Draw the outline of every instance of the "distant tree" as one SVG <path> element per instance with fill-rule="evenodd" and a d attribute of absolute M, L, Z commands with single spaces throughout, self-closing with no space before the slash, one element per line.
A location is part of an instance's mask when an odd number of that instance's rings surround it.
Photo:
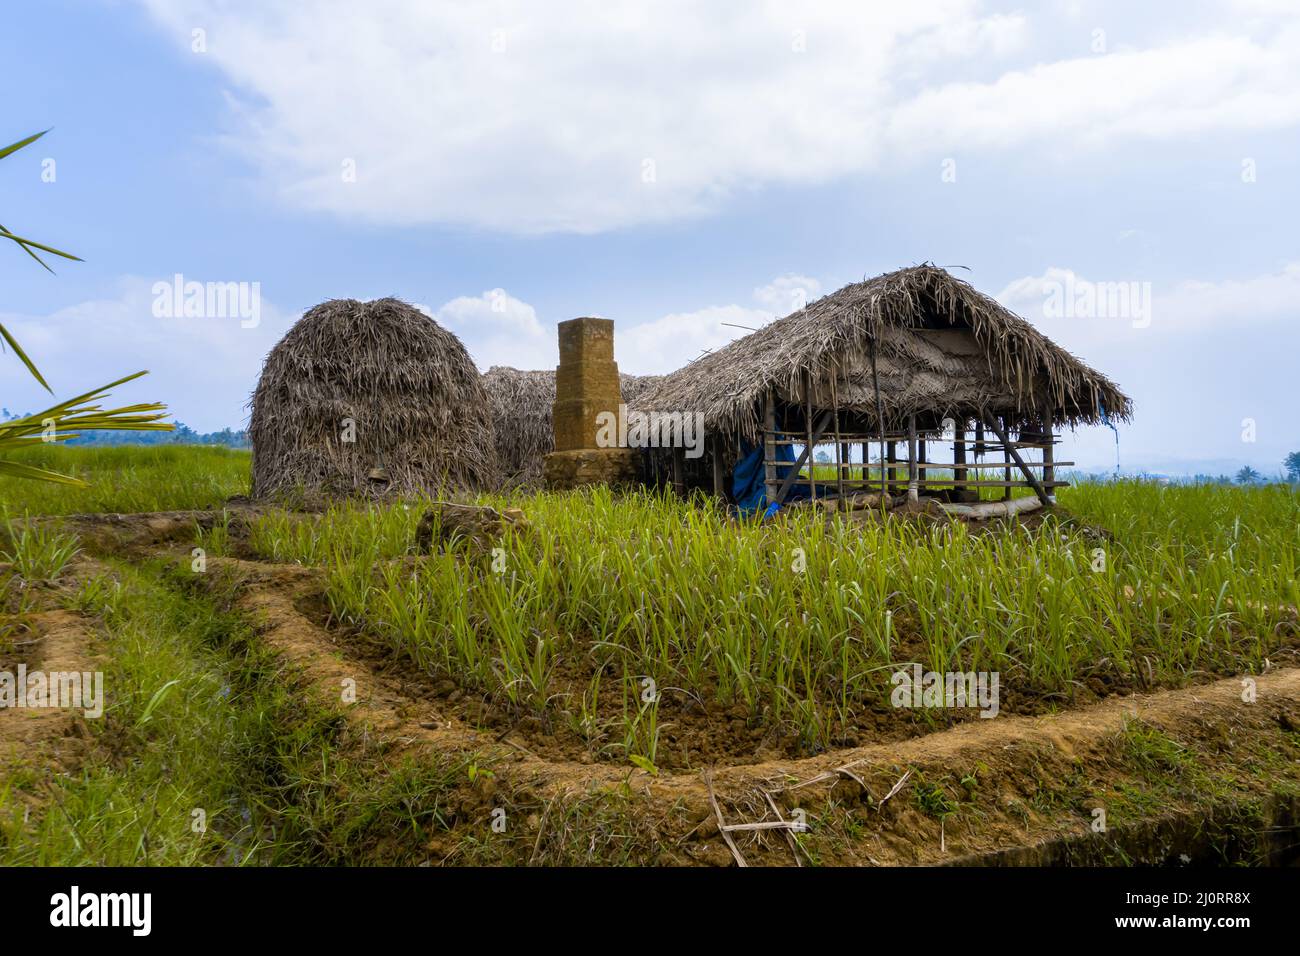
<path fill-rule="evenodd" d="M 1284 460 L 1283 464 L 1288 480 L 1292 482 L 1300 482 L 1300 451 L 1290 453 Z"/>
<path fill-rule="evenodd" d="M 824 450 L 816 451 L 815 457 L 815 461 L 820 464 L 829 464 L 831 460 L 829 453 Z"/>
<path fill-rule="evenodd" d="M 1261 473 L 1248 465 L 1243 467 L 1237 472 L 1235 480 L 1239 484 L 1254 484 L 1259 482 L 1262 478 Z"/>

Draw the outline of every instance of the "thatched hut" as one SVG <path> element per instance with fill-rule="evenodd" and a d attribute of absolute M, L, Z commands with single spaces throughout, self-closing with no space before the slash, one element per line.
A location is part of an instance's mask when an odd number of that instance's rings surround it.
<path fill-rule="evenodd" d="M 493 366 L 481 378 L 487 394 L 496 441 L 496 452 L 503 480 L 510 485 L 536 485 L 541 481 L 544 458 L 554 449 L 553 408 L 556 396 L 556 374 L 554 369 L 527 371 L 505 366 Z M 637 376 L 620 372 L 620 389 L 623 401 L 630 407 L 636 407 L 642 395 L 661 380 L 662 376 Z"/>
<path fill-rule="evenodd" d="M 348 299 L 327 301 L 306 312 L 268 354 L 251 405 L 250 437 L 253 450 L 253 495 L 259 497 L 288 492 L 377 495 L 439 489 L 470 490 L 495 487 L 498 477 L 488 401 L 475 366 L 458 338 L 414 307 L 391 297 L 367 302 Z"/>
<path fill-rule="evenodd" d="M 758 472 L 756 501 L 781 504 L 796 488 L 813 497 L 835 497 L 864 491 L 907 492 L 914 501 L 921 491 L 965 501 L 983 487 L 1002 488 L 1007 498 L 1016 484 L 1033 488 L 1040 501 L 1050 501 L 1057 466 L 1052 457 L 1055 428 L 1129 419 L 1132 404 L 1113 382 L 1047 339 L 1028 322 L 944 270 L 928 264 L 897 271 L 845 287 L 668 375 L 639 402 L 646 410 L 701 413 L 707 455 L 691 463 L 679 451 L 656 456 L 658 478 L 681 489 L 696 486 L 735 496 L 732 467 L 746 457 Z M 952 443 L 952 461 L 926 461 L 927 443 Z M 827 463 L 800 474 L 811 454 Z M 988 468 L 1002 473 L 990 481 L 982 477 Z M 998 452 L 1003 460 L 985 461 L 983 457 Z M 873 445 L 878 465 L 868 465 Z"/>

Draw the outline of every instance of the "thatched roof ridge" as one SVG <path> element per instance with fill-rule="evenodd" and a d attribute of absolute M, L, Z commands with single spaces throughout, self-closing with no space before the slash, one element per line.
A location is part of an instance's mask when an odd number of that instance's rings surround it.
<path fill-rule="evenodd" d="M 492 366 L 482 377 L 492 416 L 498 459 L 504 480 L 512 484 L 535 484 L 541 480 L 544 457 L 554 449 L 553 412 L 556 391 L 555 370 L 521 370 L 506 366 Z M 620 372 L 620 388 L 624 403 L 634 407 L 644 392 L 661 381 L 662 376 L 636 376 Z"/>
<path fill-rule="evenodd" d="M 412 306 L 391 297 L 367 302 L 350 299 L 329 300 L 307 311 L 268 353 L 251 405 L 250 437 L 253 448 L 253 494 L 259 496 L 295 491 L 372 495 L 439 490 L 475 490 L 496 487 L 498 476 L 488 402 L 477 370 L 458 337 Z M 350 442 L 343 437 L 347 419 L 354 423 Z"/>
<path fill-rule="evenodd" d="M 881 396 L 887 418 L 925 411 L 948 412 L 976 408 L 994 413 L 1033 413 L 1049 408 L 1055 424 L 1096 423 L 1104 413 L 1120 421 L 1131 416 L 1131 402 L 1113 382 L 1049 340 L 1032 325 L 968 283 L 929 263 L 892 272 L 842 288 L 671 373 L 641 401 L 649 409 L 704 412 L 706 428 L 741 433 L 751 440 L 759 431 L 762 397 L 771 386 L 789 396 L 802 395 L 802 372 L 811 371 L 815 383 L 827 381 L 830 370 L 838 368 L 840 404 L 854 404 L 874 418 L 874 391 L 870 378 L 870 341 L 875 339 Z M 941 331 L 970 330 L 980 349 L 949 351 Z"/>

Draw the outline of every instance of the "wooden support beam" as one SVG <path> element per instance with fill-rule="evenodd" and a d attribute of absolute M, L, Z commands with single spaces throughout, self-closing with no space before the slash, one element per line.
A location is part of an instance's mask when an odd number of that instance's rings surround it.
<path fill-rule="evenodd" d="M 774 435 L 776 428 L 774 396 L 770 388 L 765 395 L 764 412 L 764 467 L 765 499 L 768 504 L 774 501 L 778 487 L 775 440 Z"/>
<path fill-rule="evenodd" d="M 806 448 L 806 457 L 808 461 L 810 498 L 816 500 L 815 465 L 815 457 L 812 453 L 812 447 L 815 441 L 813 434 L 812 414 L 811 373 L 806 368 L 803 373 L 803 387 L 805 403 L 805 423 L 807 443 Z"/>
<path fill-rule="evenodd" d="M 810 459 L 813 445 L 823 434 L 830 423 L 830 412 L 823 414 L 816 428 L 811 431 L 808 442 L 801 453 L 791 467 L 789 473 L 781 483 L 773 500 L 779 503 L 783 503 L 790 487 L 794 484 L 797 479 L 798 474 L 804 463 Z M 811 467 L 810 470 L 810 484 L 812 484 L 811 477 Z"/>
<path fill-rule="evenodd" d="M 954 477 L 957 481 L 956 488 L 960 491 L 964 491 L 967 476 L 966 461 L 966 445 L 965 441 L 966 423 L 965 418 L 959 421 L 954 419 Z"/>
<path fill-rule="evenodd" d="M 844 504 L 844 481 L 843 464 L 848 458 L 846 445 L 842 442 L 839 427 L 839 411 L 836 380 L 838 376 L 838 368 L 831 368 L 831 392 L 833 423 L 836 451 L 836 474 L 838 507 L 843 508 Z"/>
<path fill-rule="evenodd" d="M 722 464 L 723 444 L 719 436 L 715 436 L 711 444 L 712 460 L 713 494 L 718 498 L 725 499 L 726 495 Z"/>
<path fill-rule="evenodd" d="M 917 448 L 917 435 L 915 415 L 908 415 L 908 442 L 909 450 L 908 473 L 908 496 L 909 502 L 919 502 Z"/>
<path fill-rule="evenodd" d="M 999 416 L 998 420 L 1002 426 L 1002 431 L 998 431 L 995 427 L 995 434 L 1000 436 L 1007 451 L 1011 451 L 1008 444 L 1009 440 L 1009 427 L 1005 416 Z M 1012 497 L 1012 487 L 1010 483 L 1012 473 L 1009 464 L 1004 470 L 1004 480 L 1008 483 L 1004 490 L 1003 501 L 1010 501 Z"/>
<path fill-rule="evenodd" d="M 1055 480 L 1054 450 L 1052 442 L 1051 421 L 1048 417 L 1041 433 L 1048 439 L 1042 449 L 1043 471 L 1043 484 L 1049 488 Z M 1049 497 L 1055 502 L 1055 494 L 1049 492 Z"/>
<path fill-rule="evenodd" d="M 985 415 L 985 422 L 995 433 L 1018 466 L 1028 482 L 1044 505 L 1052 505 L 1052 500 L 1048 493 L 1026 465 L 1018 450 L 1010 444 L 1004 420 L 1001 425 L 991 416 Z M 1005 497 L 1009 501 L 1011 489 L 1008 485 Z M 1010 469 L 1006 473 L 1006 480 L 1010 483 Z"/>
<path fill-rule="evenodd" d="M 672 478 L 675 493 L 681 496 L 685 496 L 685 448 L 678 445 L 672 448 Z"/>

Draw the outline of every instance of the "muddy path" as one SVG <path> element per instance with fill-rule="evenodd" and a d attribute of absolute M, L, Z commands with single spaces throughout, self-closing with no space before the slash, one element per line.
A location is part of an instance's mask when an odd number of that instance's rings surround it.
<path fill-rule="evenodd" d="M 0 709 L 0 778 L 17 770 L 18 766 L 40 766 L 47 775 L 73 772 L 80 765 L 92 742 L 83 706 L 62 706 L 58 689 L 43 679 L 53 674 L 92 676 L 102 668 L 93 624 L 74 611 L 61 607 L 62 587 L 44 581 L 27 596 L 33 608 L 22 615 L 0 667 L 10 684 L 5 690 L 11 696 Z M 89 558 L 76 557 L 69 569 L 67 578 L 93 573 L 98 564 Z M 18 683 L 20 665 L 25 676 L 25 688 Z M 42 675 L 42 684 L 35 683 L 34 674 Z"/>

